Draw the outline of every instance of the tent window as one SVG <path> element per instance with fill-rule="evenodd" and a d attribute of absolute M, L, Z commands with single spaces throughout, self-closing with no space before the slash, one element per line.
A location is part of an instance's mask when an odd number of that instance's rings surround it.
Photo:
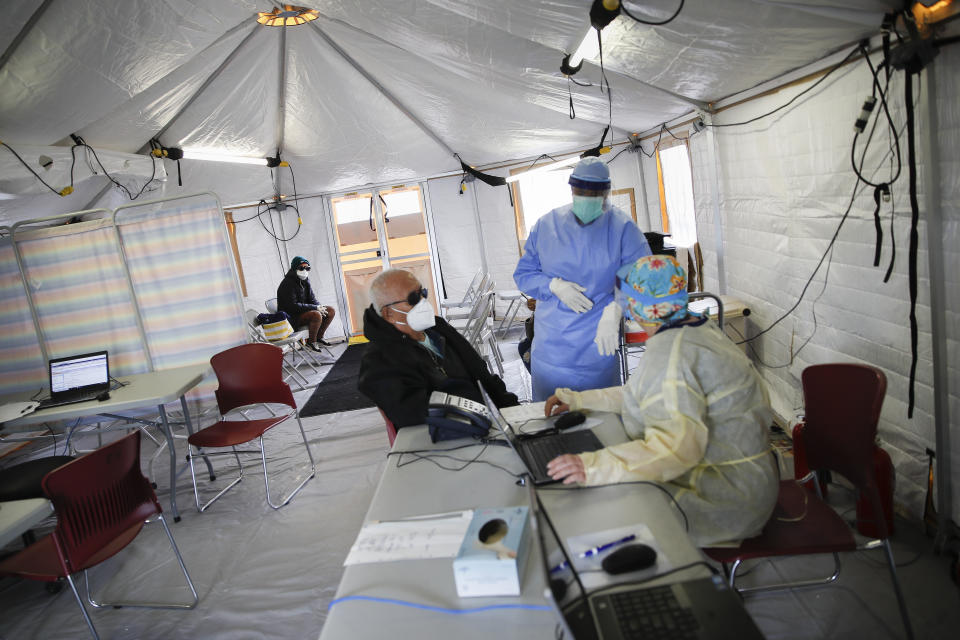
<path fill-rule="evenodd" d="M 664 233 L 669 233 L 673 244 L 679 247 L 690 248 L 697 242 L 696 223 L 691 167 L 687 143 L 683 141 L 671 146 L 664 144 L 657 150 L 657 161 L 659 190 Z"/>
<path fill-rule="evenodd" d="M 518 241 L 521 249 L 530 231 L 538 219 L 553 209 L 573 202 L 568 181 L 573 168 L 568 166 L 541 173 L 537 173 L 521 178 L 512 184 Z"/>

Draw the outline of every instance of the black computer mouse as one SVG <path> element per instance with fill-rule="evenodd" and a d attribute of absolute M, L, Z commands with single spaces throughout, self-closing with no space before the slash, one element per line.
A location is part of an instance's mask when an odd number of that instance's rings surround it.
<path fill-rule="evenodd" d="M 568 587 L 566 582 L 560 578 L 554 578 L 549 580 L 549 588 L 550 588 L 554 598 L 557 602 L 561 602 L 565 597 Z"/>
<path fill-rule="evenodd" d="M 96 400 L 102 402 L 110 399 L 110 395 L 108 391 L 103 391 L 103 392 L 96 396 Z"/>
<path fill-rule="evenodd" d="M 557 418 L 554 425 L 557 430 L 564 430 L 578 425 L 584 422 L 586 418 L 584 414 L 578 411 L 572 411 L 574 412 L 569 412 Z"/>
<path fill-rule="evenodd" d="M 656 562 L 657 554 L 653 548 L 640 542 L 623 546 L 613 551 L 602 560 L 601 567 L 607 573 L 613 575 L 645 569 L 651 566 Z"/>

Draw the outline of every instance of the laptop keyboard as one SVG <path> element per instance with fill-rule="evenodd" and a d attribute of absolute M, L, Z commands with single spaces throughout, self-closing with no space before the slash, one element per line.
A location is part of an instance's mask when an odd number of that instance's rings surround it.
<path fill-rule="evenodd" d="M 605 598 L 612 606 L 623 637 L 627 640 L 654 640 L 697 639 L 699 623 L 690 609 L 681 606 L 670 586 L 661 586 L 627 591 L 611 594 Z"/>
<path fill-rule="evenodd" d="M 72 394 L 55 399 L 49 397 L 39 401 L 37 410 L 41 409 L 94 400 L 103 391 L 91 392 Z"/>
<path fill-rule="evenodd" d="M 538 469 L 544 470 L 548 462 L 557 456 L 569 453 L 575 454 L 600 449 L 602 445 L 593 432 L 585 430 L 577 432 L 533 438 L 528 440 L 524 440 L 524 448 L 536 464 Z"/>

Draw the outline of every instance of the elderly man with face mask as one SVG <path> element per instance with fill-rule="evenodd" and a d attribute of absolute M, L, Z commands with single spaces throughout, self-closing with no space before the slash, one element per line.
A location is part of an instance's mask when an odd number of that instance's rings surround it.
<path fill-rule="evenodd" d="M 545 400 L 558 386 L 581 390 L 612 386 L 620 381 L 618 359 L 620 319 L 622 311 L 614 299 L 615 277 L 617 269 L 651 253 L 643 233 L 627 214 L 609 204 L 610 174 L 606 164 L 597 157 L 586 157 L 577 164 L 569 180 L 572 192 L 572 204 L 555 209 L 540 218 L 531 230 L 514 273 L 514 280 L 520 290 L 537 300 L 534 335 L 530 357 L 533 401 Z"/>
<path fill-rule="evenodd" d="M 371 306 L 364 312 L 364 334 L 371 343 L 362 358 L 358 386 L 361 392 L 375 402 L 397 428 L 425 423 L 430 393 L 436 390 L 482 402 L 476 382 L 480 381 L 499 407 L 518 405 L 517 396 L 507 391 L 501 378 L 490 373 L 482 358 L 460 333 L 440 317 L 436 317 L 427 296 L 427 291 L 412 273 L 401 269 L 384 270 L 373 281 L 370 288 Z"/>
<path fill-rule="evenodd" d="M 644 257 L 618 272 L 620 300 L 626 314 L 639 323 L 648 335 L 642 366 L 623 386 L 579 392 L 560 388 L 546 402 L 546 412 L 585 409 L 618 412 L 631 441 L 588 453 L 558 456 L 548 464 L 548 472 L 554 480 L 591 485 L 638 481 L 658 482 L 672 495 L 687 517 L 691 538 L 701 546 L 756 536 L 769 518 L 777 500 L 779 475 L 768 442 L 768 429 L 773 416 L 764 384 L 751 362 L 720 329 L 706 318 L 688 311 L 686 274 L 673 257 L 660 255 Z"/>

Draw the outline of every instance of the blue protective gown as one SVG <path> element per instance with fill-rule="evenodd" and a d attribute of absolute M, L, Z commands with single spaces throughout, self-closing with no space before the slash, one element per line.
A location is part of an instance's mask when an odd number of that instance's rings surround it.
<path fill-rule="evenodd" d="M 606 207 L 603 214 L 589 225 L 581 226 L 572 211 L 572 205 L 565 205 L 546 214 L 533 226 L 525 245 L 525 250 L 514 272 L 514 279 L 518 288 L 538 301 L 535 313 L 534 337 L 531 354 L 531 371 L 534 401 L 546 400 L 559 387 L 582 390 L 620 385 L 617 356 L 601 356 L 594 342 L 598 323 L 604 307 L 614 299 L 616 272 L 619 268 L 651 253 L 644 235 L 628 215 L 614 207 Z M 593 309 L 581 314 L 574 313 L 550 291 L 549 284 L 554 276 L 586 287 L 584 294 L 593 301 Z"/>

